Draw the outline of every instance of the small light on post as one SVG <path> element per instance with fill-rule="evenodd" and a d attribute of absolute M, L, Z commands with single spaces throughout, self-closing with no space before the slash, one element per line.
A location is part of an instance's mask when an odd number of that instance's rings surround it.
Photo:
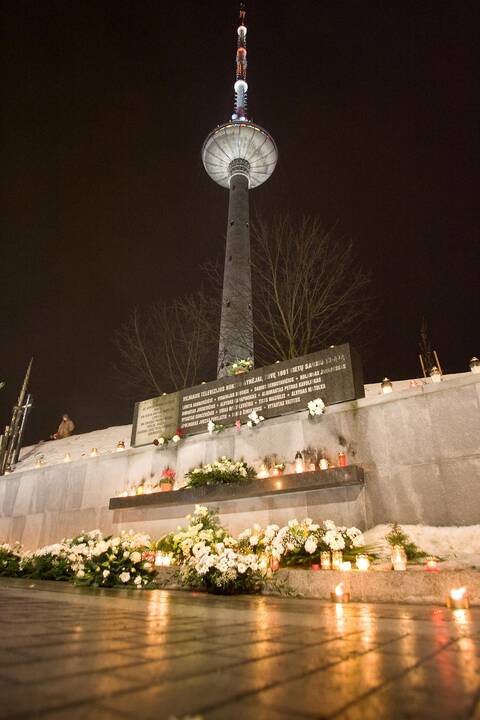
<path fill-rule="evenodd" d="M 125 443 L 123 440 L 119 440 L 116 447 L 116 452 L 121 452 L 125 450 Z"/>
<path fill-rule="evenodd" d="M 350 593 L 345 591 L 343 583 L 339 583 L 335 588 L 333 592 L 331 592 L 331 600 L 336 603 L 348 603 L 350 600 Z"/>
<path fill-rule="evenodd" d="M 480 373 L 480 361 L 476 356 L 472 357 L 469 363 L 470 371 L 473 373 Z"/>
<path fill-rule="evenodd" d="M 442 381 L 442 376 L 441 372 L 437 366 L 433 366 L 430 372 L 431 381 L 434 383 L 438 383 Z"/>
<path fill-rule="evenodd" d="M 387 394 L 392 393 L 393 389 L 393 387 L 392 383 L 389 379 L 388 377 L 385 377 L 382 382 L 381 385 L 381 393 L 383 394 Z"/>
<path fill-rule="evenodd" d="M 295 457 L 295 471 L 298 475 L 299 474 L 304 472 L 304 462 L 302 454 L 299 450 L 296 454 Z"/>
<path fill-rule="evenodd" d="M 93 457 L 97 457 L 99 453 L 98 452 L 97 447 L 96 449 L 95 447 L 91 449 L 90 456 Z"/>
<path fill-rule="evenodd" d="M 405 551 L 403 547 L 399 545 L 394 545 L 392 549 L 391 555 L 391 559 L 392 567 L 394 571 L 406 571 L 407 567 L 407 560 Z"/>
<path fill-rule="evenodd" d="M 448 608 L 453 609 L 469 609 L 470 605 L 466 587 L 452 589 L 448 595 L 446 604 Z"/>
<path fill-rule="evenodd" d="M 359 571 L 364 572 L 368 571 L 368 570 L 370 566 L 370 561 L 367 555 L 358 555 L 356 559 L 356 566 Z"/>

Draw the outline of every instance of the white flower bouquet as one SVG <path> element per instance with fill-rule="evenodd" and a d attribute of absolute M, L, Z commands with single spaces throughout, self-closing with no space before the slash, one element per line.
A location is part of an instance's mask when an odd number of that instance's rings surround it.
<path fill-rule="evenodd" d="M 248 416 L 247 425 L 249 428 L 253 428 L 257 426 L 266 419 L 262 416 L 258 414 L 256 410 L 252 410 L 250 414 Z"/>
<path fill-rule="evenodd" d="M 185 475 L 188 487 L 196 487 L 204 485 L 243 483 L 249 482 L 255 478 L 256 474 L 255 469 L 243 461 L 236 462 L 224 456 L 213 463 L 200 466 L 192 469 Z"/>
<path fill-rule="evenodd" d="M 245 551 L 229 533 L 220 525 L 217 512 L 209 510 L 205 507 L 197 506 L 193 515 L 188 517 L 189 525 L 177 533 L 163 538 L 157 545 L 158 549 L 171 551 L 179 567 L 179 575 L 182 583 L 190 587 L 221 593 L 256 592 L 262 587 L 266 569 L 266 563 L 261 563 L 253 550 Z"/>
<path fill-rule="evenodd" d="M 320 416 L 324 413 L 325 409 L 325 404 L 321 398 L 316 398 L 316 399 L 309 401 L 307 405 L 309 416 L 309 418 L 315 418 Z"/>
<path fill-rule="evenodd" d="M 88 533 L 84 533 L 72 539 L 67 539 L 57 544 L 44 547 L 32 553 L 24 554 L 21 561 L 21 571 L 24 576 L 35 578 L 63 580 L 72 580 L 77 584 L 108 587 L 119 586 L 131 586 L 139 588 L 148 584 L 153 580 L 154 574 L 153 564 L 144 557 L 152 549 L 148 535 L 122 532 L 120 536 L 103 536 L 99 529 Z"/>

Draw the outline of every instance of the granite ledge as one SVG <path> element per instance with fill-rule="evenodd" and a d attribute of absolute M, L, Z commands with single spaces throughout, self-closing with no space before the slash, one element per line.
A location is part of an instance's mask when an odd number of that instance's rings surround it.
<path fill-rule="evenodd" d="M 176 491 L 166 492 L 159 492 L 142 495 L 110 498 L 109 506 L 110 510 L 134 508 L 143 508 L 165 506 L 189 505 L 206 502 L 268 496 L 311 491 L 364 484 L 364 471 L 360 466 L 351 465 L 343 468 L 334 468 L 322 471 L 313 471 L 254 480 L 248 484 L 222 485 L 209 485 L 196 488 L 183 488 Z"/>

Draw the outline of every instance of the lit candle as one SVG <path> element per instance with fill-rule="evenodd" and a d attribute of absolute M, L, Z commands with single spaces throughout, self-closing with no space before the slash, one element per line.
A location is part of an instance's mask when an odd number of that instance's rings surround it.
<path fill-rule="evenodd" d="M 65 462 L 69 462 L 71 461 L 71 457 L 69 452 L 65 453 L 63 460 Z"/>
<path fill-rule="evenodd" d="M 437 383 L 441 382 L 442 378 L 441 372 L 437 366 L 433 366 L 430 372 L 431 381 L 435 383 Z"/>
<path fill-rule="evenodd" d="M 116 449 L 117 452 L 120 452 L 125 450 L 125 443 L 123 440 L 119 440 L 117 444 Z"/>
<path fill-rule="evenodd" d="M 343 554 L 341 550 L 336 550 L 332 551 L 332 569 L 336 570 L 340 570 L 343 560 Z"/>
<path fill-rule="evenodd" d="M 331 592 L 331 598 L 333 602 L 338 603 L 346 603 L 350 601 L 350 593 L 345 591 L 343 582 L 335 586 L 334 592 Z"/>
<path fill-rule="evenodd" d="M 96 457 L 98 456 L 98 452 L 97 448 L 92 448 L 90 454 L 91 457 Z"/>
<path fill-rule="evenodd" d="M 272 476 L 277 477 L 281 474 L 279 469 L 278 467 L 274 467 L 271 472 Z"/>
<path fill-rule="evenodd" d="M 270 562 L 270 569 L 274 572 L 278 571 L 279 569 L 279 561 L 276 559 L 272 558 Z"/>
<path fill-rule="evenodd" d="M 338 454 L 338 463 L 339 467 L 346 467 L 347 465 L 347 460 L 346 455 L 344 451 L 339 451 Z"/>
<path fill-rule="evenodd" d="M 356 566 L 358 570 L 363 572 L 368 571 L 370 564 L 370 563 L 369 559 L 367 555 L 358 555 L 356 559 Z"/>
<path fill-rule="evenodd" d="M 312 571 L 319 571 L 320 569 L 320 565 L 317 563 L 312 563 L 311 567 Z"/>
<path fill-rule="evenodd" d="M 417 383 L 416 380 L 410 380 L 409 385 L 410 389 L 411 387 L 412 389 L 417 387 Z"/>
<path fill-rule="evenodd" d="M 453 609 L 469 609 L 469 599 L 466 592 L 468 588 L 464 587 L 459 588 L 455 588 L 451 590 L 447 599 L 447 607 Z"/>
<path fill-rule="evenodd" d="M 330 570 L 331 568 L 331 556 L 330 551 L 321 551 L 320 556 L 321 568 L 325 570 Z"/>
<path fill-rule="evenodd" d="M 437 559 L 433 556 L 429 556 L 425 558 L 425 567 L 426 571 L 431 572 L 438 572 L 438 566 Z"/>
<path fill-rule="evenodd" d="M 382 382 L 381 385 L 381 393 L 383 394 L 387 394 L 392 393 L 393 389 L 393 387 L 392 383 L 389 379 L 388 377 L 385 377 Z"/>
<path fill-rule="evenodd" d="M 170 566 L 172 563 L 172 555 L 169 553 L 165 553 L 161 551 L 157 551 L 156 553 L 155 560 L 155 565 L 158 566 L 165 566 L 163 567 Z"/>
<path fill-rule="evenodd" d="M 265 464 L 262 464 L 258 473 L 257 474 L 257 478 L 259 478 L 260 479 L 269 477 L 269 473 L 267 468 Z"/>
<path fill-rule="evenodd" d="M 351 563 L 350 561 L 346 561 L 341 563 L 340 570 L 344 572 L 348 572 L 351 571 Z"/>
<path fill-rule="evenodd" d="M 303 457 L 300 451 L 297 451 L 296 455 L 295 456 L 295 472 L 298 473 L 303 473 L 304 471 L 304 462 Z"/>
<path fill-rule="evenodd" d="M 328 460 L 323 456 L 322 456 L 319 462 L 319 466 L 320 470 L 328 470 L 329 466 Z"/>
<path fill-rule="evenodd" d="M 315 463 L 311 462 L 309 465 L 309 469 L 310 471 L 314 471 L 316 470 L 316 466 Z"/>
<path fill-rule="evenodd" d="M 407 562 L 405 550 L 401 545 L 396 545 L 392 547 L 391 560 L 392 566 L 394 571 L 405 571 L 407 567 Z"/>
<path fill-rule="evenodd" d="M 472 357 L 469 363 L 469 366 L 472 373 L 480 373 L 480 360 L 476 357 Z"/>

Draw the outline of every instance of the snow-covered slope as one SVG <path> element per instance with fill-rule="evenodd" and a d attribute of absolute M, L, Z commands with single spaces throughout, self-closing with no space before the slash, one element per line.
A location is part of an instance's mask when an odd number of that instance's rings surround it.
<path fill-rule="evenodd" d="M 401 527 L 416 545 L 429 554 L 445 559 L 450 566 L 473 566 L 480 567 L 480 525 L 460 527 L 436 527 L 420 525 L 402 525 Z M 386 557 L 390 555 L 390 550 L 385 540 L 385 536 L 389 531 L 390 525 L 379 525 L 364 533 L 366 542 L 371 545 L 383 547 L 381 554 Z"/>
<path fill-rule="evenodd" d="M 123 425 L 104 429 L 82 434 L 75 434 L 68 438 L 40 443 L 34 446 L 22 448 L 20 455 L 20 461 L 15 468 L 17 472 L 31 469 L 35 467 L 38 460 L 42 457 L 45 465 L 51 465 L 64 462 L 65 454 L 69 453 L 72 461 L 78 460 L 84 457 L 89 457 L 92 448 L 97 448 L 99 456 L 116 452 L 117 443 L 123 439 L 126 448 L 130 447 L 131 425 Z"/>

